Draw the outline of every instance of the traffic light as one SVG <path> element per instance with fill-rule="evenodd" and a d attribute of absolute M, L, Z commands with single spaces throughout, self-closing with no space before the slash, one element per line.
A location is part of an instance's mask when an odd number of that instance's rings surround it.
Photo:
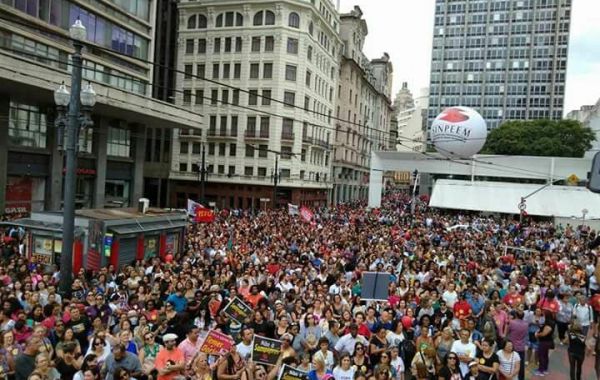
<path fill-rule="evenodd" d="M 600 152 L 597 152 L 594 157 L 592 163 L 591 171 L 588 176 L 588 189 L 593 192 L 600 193 Z"/>

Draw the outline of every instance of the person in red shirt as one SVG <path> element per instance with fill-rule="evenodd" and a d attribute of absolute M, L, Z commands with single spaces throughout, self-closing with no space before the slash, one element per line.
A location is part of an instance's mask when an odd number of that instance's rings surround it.
<path fill-rule="evenodd" d="M 164 348 L 159 351 L 155 360 L 155 366 L 158 371 L 157 380 L 171 380 L 182 375 L 185 368 L 185 361 L 183 352 L 176 346 L 177 335 L 173 334 L 165 334 L 163 337 Z"/>
<path fill-rule="evenodd" d="M 259 293 L 258 286 L 254 285 L 252 285 L 250 289 L 250 293 L 245 297 L 248 302 L 250 303 L 253 308 L 257 307 L 260 300 L 264 297 Z"/>
<path fill-rule="evenodd" d="M 465 328 L 468 319 L 472 314 L 472 309 L 467 301 L 464 292 L 459 295 L 459 300 L 454 303 L 453 310 L 454 315 L 460 322 L 461 328 Z"/>
<path fill-rule="evenodd" d="M 509 306 L 513 309 L 515 308 L 523 302 L 523 298 L 521 294 L 519 293 L 514 285 L 511 285 L 507 294 L 502 299 L 503 303 Z"/>

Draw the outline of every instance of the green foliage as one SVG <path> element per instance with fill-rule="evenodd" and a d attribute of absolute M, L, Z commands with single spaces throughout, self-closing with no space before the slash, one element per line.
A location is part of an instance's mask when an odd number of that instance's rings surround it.
<path fill-rule="evenodd" d="M 582 126 L 580 122 L 573 120 L 532 120 L 528 121 L 508 121 L 492 131 L 488 136 L 482 153 L 487 154 L 539 156 L 574 157 L 582 157 L 587 150 L 591 148 L 592 142 L 596 139 L 594 133 L 590 128 Z"/>

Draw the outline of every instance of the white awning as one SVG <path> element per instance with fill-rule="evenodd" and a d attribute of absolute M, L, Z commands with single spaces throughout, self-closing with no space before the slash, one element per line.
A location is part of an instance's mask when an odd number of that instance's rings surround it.
<path fill-rule="evenodd" d="M 499 182 L 475 182 L 455 180 L 439 180 L 435 183 L 430 202 L 430 206 L 440 208 L 515 214 L 519 213 L 518 205 L 521 198 L 539 189 L 542 185 Z M 550 186 L 527 198 L 526 203 L 526 211 L 529 215 L 561 217 L 569 218 L 582 216 L 582 210 L 587 209 L 586 219 L 600 219 L 600 194 L 596 194 L 583 187 L 567 186 Z"/>

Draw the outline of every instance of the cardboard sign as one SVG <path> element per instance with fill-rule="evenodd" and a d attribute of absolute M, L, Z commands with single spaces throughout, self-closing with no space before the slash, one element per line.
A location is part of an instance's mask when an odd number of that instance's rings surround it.
<path fill-rule="evenodd" d="M 361 300 L 387 301 L 389 296 L 388 290 L 388 286 L 390 281 L 390 274 L 386 272 L 363 272 L 362 277 Z"/>
<path fill-rule="evenodd" d="M 237 297 L 235 297 L 226 306 L 223 311 L 229 316 L 237 321 L 238 323 L 243 324 L 248 316 L 252 314 L 253 309 Z"/>
<path fill-rule="evenodd" d="M 208 331 L 208 333 L 203 343 L 200 348 L 200 352 L 202 352 L 211 355 L 220 355 L 227 354 L 230 350 L 234 342 L 229 336 L 214 330 Z"/>
<path fill-rule="evenodd" d="M 284 365 L 279 374 L 278 379 L 279 380 L 307 380 L 308 376 L 307 372 L 302 371 L 287 365 Z"/>
<path fill-rule="evenodd" d="M 254 362 L 267 365 L 275 365 L 281 352 L 281 341 L 264 337 L 263 336 L 255 335 L 253 345 L 252 358 Z"/>

